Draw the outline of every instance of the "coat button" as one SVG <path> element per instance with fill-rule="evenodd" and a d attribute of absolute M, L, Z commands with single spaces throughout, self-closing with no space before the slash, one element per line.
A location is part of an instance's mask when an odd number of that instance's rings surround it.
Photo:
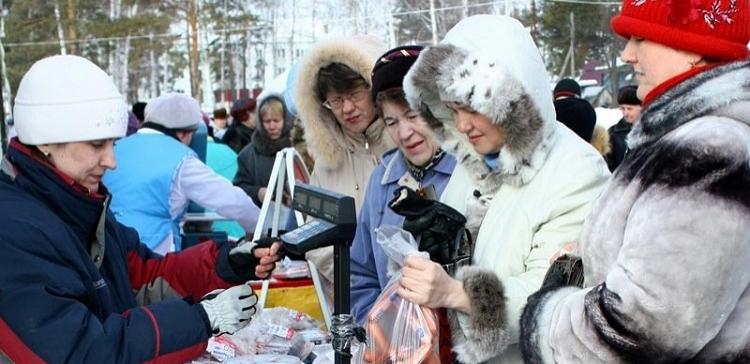
<path fill-rule="evenodd" d="M 94 258 L 94 262 L 98 262 L 97 263 L 101 260 L 101 256 L 97 255 Z"/>

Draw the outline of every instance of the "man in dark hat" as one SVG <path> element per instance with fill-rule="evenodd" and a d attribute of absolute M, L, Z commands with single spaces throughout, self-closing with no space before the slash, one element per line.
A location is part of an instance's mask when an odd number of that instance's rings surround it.
<path fill-rule="evenodd" d="M 228 115 L 226 109 L 222 107 L 214 110 L 213 113 L 212 123 L 211 124 L 213 135 L 212 135 L 215 141 L 222 141 L 223 136 L 227 131 Z"/>
<path fill-rule="evenodd" d="M 626 138 L 633 125 L 640 117 L 641 109 L 641 100 L 638 99 L 636 94 L 637 86 L 632 85 L 621 88 L 618 93 L 618 99 L 619 109 L 623 112 L 623 117 L 619 122 L 608 129 L 611 145 L 611 151 L 606 158 L 609 169 L 613 172 L 624 159 L 627 149 Z"/>
<path fill-rule="evenodd" d="M 580 84 L 576 81 L 570 78 L 566 78 L 560 80 L 556 85 L 553 91 L 553 95 L 555 100 L 559 99 L 568 98 L 580 98 L 582 90 Z"/>
<path fill-rule="evenodd" d="M 563 79 L 558 82 L 553 91 L 554 101 L 554 105 L 556 112 L 557 120 L 573 131 L 580 137 L 587 142 L 591 143 L 596 121 L 596 114 L 594 109 L 589 102 L 581 98 L 581 87 L 575 80 L 569 79 Z"/>

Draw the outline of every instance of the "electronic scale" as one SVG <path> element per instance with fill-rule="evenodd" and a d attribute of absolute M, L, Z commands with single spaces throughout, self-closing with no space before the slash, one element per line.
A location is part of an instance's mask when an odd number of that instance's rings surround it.
<path fill-rule="evenodd" d="M 294 189 L 293 204 L 294 209 L 307 215 L 308 222 L 294 230 L 286 233 L 280 237 L 286 251 L 296 254 L 301 255 L 311 250 L 332 245 L 334 246 L 334 315 L 331 327 L 332 339 L 332 346 L 336 352 L 335 364 L 350 364 L 350 342 L 356 331 L 350 312 L 350 246 L 354 238 L 356 227 L 356 212 L 353 198 L 348 196 L 321 188 L 305 184 L 297 184 Z"/>

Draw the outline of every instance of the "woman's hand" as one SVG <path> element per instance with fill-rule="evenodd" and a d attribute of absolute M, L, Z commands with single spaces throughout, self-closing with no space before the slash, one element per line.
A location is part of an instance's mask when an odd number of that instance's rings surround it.
<path fill-rule="evenodd" d="M 470 303 L 461 282 L 450 277 L 440 265 L 425 258 L 410 256 L 405 259 L 404 265 L 401 271 L 402 275 L 399 282 L 398 294 L 403 298 L 414 303 L 432 308 L 449 308 L 470 314 Z"/>
<path fill-rule="evenodd" d="M 241 275 L 246 274 L 252 270 L 255 277 L 259 279 L 264 279 L 268 278 L 275 267 L 275 263 L 281 259 L 280 251 L 282 244 L 278 238 L 262 238 L 252 242 L 245 242 L 231 249 L 229 253 L 229 263 L 231 267 L 237 274 Z"/>
<path fill-rule="evenodd" d="M 259 278 L 264 279 L 268 277 L 275 267 L 275 263 L 280 260 L 280 256 L 278 253 L 281 247 L 281 242 L 275 242 L 268 248 L 257 248 L 253 250 L 254 256 L 259 259 L 259 262 L 255 268 L 255 275 Z"/>

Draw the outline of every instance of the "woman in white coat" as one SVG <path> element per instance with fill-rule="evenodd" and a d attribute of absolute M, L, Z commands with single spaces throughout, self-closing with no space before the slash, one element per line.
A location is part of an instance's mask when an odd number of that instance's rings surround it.
<path fill-rule="evenodd" d="M 499 362 L 521 362 L 518 344 L 518 321 L 528 296 L 539 289 L 552 257 L 567 244 L 577 242 L 583 222 L 593 202 L 603 189 L 609 175 L 605 162 L 592 147 L 556 121 L 549 81 L 542 59 L 527 30 L 517 20 L 501 16 L 481 15 L 464 19 L 448 32 L 442 43 L 424 50 L 404 81 L 405 92 L 412 108 L 432 113 L 443 123 L 436 127 L 444 149 L 455 156 L 459 163 L 444 193 L 444 201 L 466 215 L 468 228 L 476 238 L 471 266 L 460 269 L 454 277 L 449 277 L 440 266 L 427 260 L 416 258 L 409 259 L 404 267 L 400 294 L 411 301 L 432 307 L 448 307 L 454 350 L 462 363 Z"/>

